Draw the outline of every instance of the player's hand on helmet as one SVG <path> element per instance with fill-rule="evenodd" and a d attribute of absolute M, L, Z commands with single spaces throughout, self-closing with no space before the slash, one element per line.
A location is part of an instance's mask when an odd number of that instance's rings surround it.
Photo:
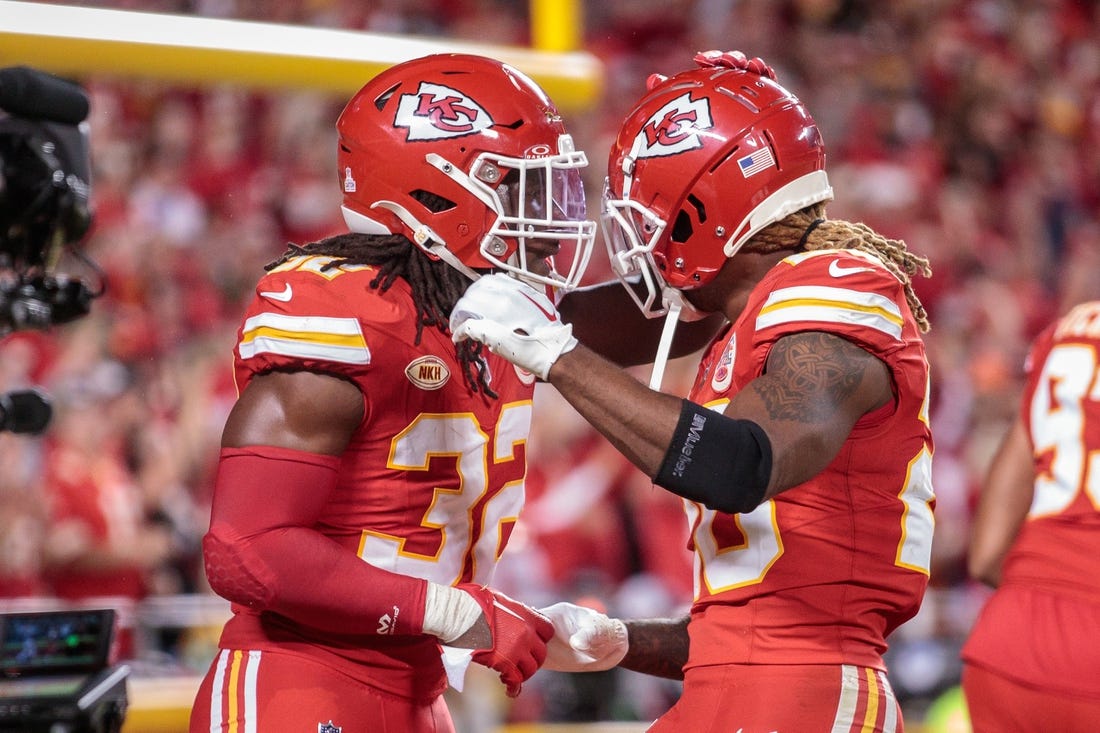
<path fill-rule="evenodd" d="M 554 635 L 547 647 L 546 669 L 567 672 L 588 672 L 601 671 L 613 668 L 624 658 L 629 646 L 627 629 L 623 622 L 587 607 L 561 602 L 540 610 L 553 623 Z"/>
<path fill-rule="evenodd" d="M 694 57 L 694 61 L 701 67 L 707 68 L 711 67 L 737 69 L 750 72 L 776 80 L 776 75 L 773 69 L 759 57 L 749 58 L 741 51 L 728 51 L 710 50 L 697 53 Z"/>
<path fill-rule="evenodd" d="M 471 339 L 486 345 L 492 352 L 546 380 L 551 367 L 561 355 L 573 349 L 578 343 L 572 335 L 572 326 L 562 322 L 554 305 L 546 295 L 523 282 L 502 273 L 495 273 L 480 278 L 472 283 L 453 308 L 450 319 L 450 328 L 454 342 Z"/>

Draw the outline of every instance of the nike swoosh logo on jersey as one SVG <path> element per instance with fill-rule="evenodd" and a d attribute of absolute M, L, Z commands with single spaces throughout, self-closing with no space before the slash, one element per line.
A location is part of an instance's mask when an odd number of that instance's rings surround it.
<path fill-rule="evenodd" d="M 293 296 L 292 287 L 290 283 L 286 283 L 284 289 L 281 291 L 261 291 L 258 295 L 274 300 L 282 302 L 289 302 Z"/>
<path fill-rule="evenodd" d="M 557 320 L 557 314 L 551 310 L 548 310 L 539 304 L 536 300 L 525 293 L 520 293 L 529 301 L 542 313 L 546 316 L 549 321 L 553 322 Z"/>
<path fill-rule="evenodd" d="M 828 270 L 830 275 L 837 278 L 842 277 L 860 272 L 870 271 L 872 269 L 868 267 L 847 267 L 841 266 L 837 260 L 833 260 L 830 264 Z"/>

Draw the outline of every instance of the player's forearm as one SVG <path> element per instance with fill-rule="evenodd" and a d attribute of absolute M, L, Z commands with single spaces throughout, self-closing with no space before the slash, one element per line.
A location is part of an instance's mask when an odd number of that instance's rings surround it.
<path fill-rule="evenodd" d="M 222 449 L 215 485 L 210 528 L 203 541 L 205 568 L 211 588 L 224 598 L 255 611 L 274 611 L 304 625 L 330 632 L 365 634 L 421 634 L 426 588 L 423 580 L 392 573 L 363 562 L 352 549 L 312 529 L 337 482 L 338 457 L 267 446 Z"/>
<path fill-rule="evenodd" d="M 275 612 L 299 623 L 322 631 L 351 634 L 420 634 L 424 612 L 426 582 L 420 579 L 388 572 L 370 565 L 342 546 L 314 530 L 302 527 L 276 528 L 250 537 L 242 537 L 224 525 L 214 523 L 203 542 L 206 569 L 212 589 L 230 601 L 257 611 Z"/>
<path fill-rule="evenodd" d="M 559 358 L 549 373 L 549 381 L 586 420 L 602 434 L 628 459 L 650 477 L 656 476 L 667 451 L 680 416 L 682 399 L 651 390 L 625 371 L 580 344 Z"/>
<path fill-rule="evenodd" d="M 687 627 L 689 616 L 675 619 L 626 620 L 629 643 L 628 651 L 618 666 L 622 668 L 668 679 L 683 679 L 683 666 L 687 663 L 689 642 Z"/>

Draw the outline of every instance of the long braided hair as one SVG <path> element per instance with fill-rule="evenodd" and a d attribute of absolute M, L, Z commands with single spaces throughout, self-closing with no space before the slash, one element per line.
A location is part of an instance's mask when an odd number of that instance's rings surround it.
<path fill-rule="evenodd" d="M 450 312 L 470 283 L 468 277 L 441 261 L 433 259 L 402 234 L 372 235 L 352 232 L 337 235 L 302 246 L 291 244 L 279 259 L 264 266 L 267 272 L 295 257 L 306 255 L 334 257 L 321 270 L 327 270 L 345 265 L 368 265 L 378 267 L 377 274 L 368 285 L 382 292 L 388 290 L 398 278 L 404 279 L 410 286 L 417 313 L 417 330 L 415 343 L 419 344 L 425 327 L 433 327 L 443 332 L 448 331 Z M 456 355 L 463 368 L 464 377 L 472 390 L 494 398 L 498 396 L 489 386 L 490 376 L 480 342 L 465 340 L 456 345 Z"/>
<path fill-rule="evenodd" d="M 919 274 L 929 278 L 932 274 L 928 259 L 909 251 L 903 241 L 886 238 L 864 224 L 825 218 L 825 203 L 821 202 L 805 208 L 764 228 L 746 242 L 743 251 L 764 254 L 792 248 L 792 242 L 800 242 L 800 250 L 807 251 L 834 249 L 852 249 L 864 251 L 878 258 L 902 283 L 908 304 L 921 331 L 926 333 L 930 327 L 927 314 L 912 286 L 912 277 Z"/>

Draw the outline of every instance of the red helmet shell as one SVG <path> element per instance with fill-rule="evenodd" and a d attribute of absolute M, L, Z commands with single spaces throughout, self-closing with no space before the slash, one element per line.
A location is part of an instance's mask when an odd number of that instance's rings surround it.
<path fill-rule="evenodd" d="M 500 212 L 492 210 L 483 192 L 474 192 L 462 183 L 480 175 L 473 169 L 479 157 L 487 153 L 505 157 L 536 160 L 559 153 L 559 137 L 567 133 L 557 109 L 535 82 L 511 66 L 478 55 L 438 54 L 401 63 L 375 76 L 348 103 L 337 121 L 339 178 L 342 186 L 345 217 L 353 230 L 375 233 L 402 233 L 420 244 L 423 232 L 414 231 L 396 211 L 405 209 L 416 223 L 427 226 L 465 266 L 487 269 L 497 264 L 486 259 L 480 248 Z M 515 253 L 516 240 L 499 236 L 493 254 L 503 260 Z M 425 193 L 434 194 L 444 202 L 430 207 L 423 202 Z"/>
<path fill-rule="evenodd" d="M 608 158 L 608 198 L 639 203 L 666 224 L 650 255 L 666 284 L 677 289 L 694 289 L 710 281 L 725 262 L 751 236 L 765 226 L 811 204 L 833 198 L 825 173 L 825 148 L 817 125 L 798 99 L 778 83 L 757 73 L 731 68 L 696 68 L 665 79 L 659 79 L 625 119 Z"/>

